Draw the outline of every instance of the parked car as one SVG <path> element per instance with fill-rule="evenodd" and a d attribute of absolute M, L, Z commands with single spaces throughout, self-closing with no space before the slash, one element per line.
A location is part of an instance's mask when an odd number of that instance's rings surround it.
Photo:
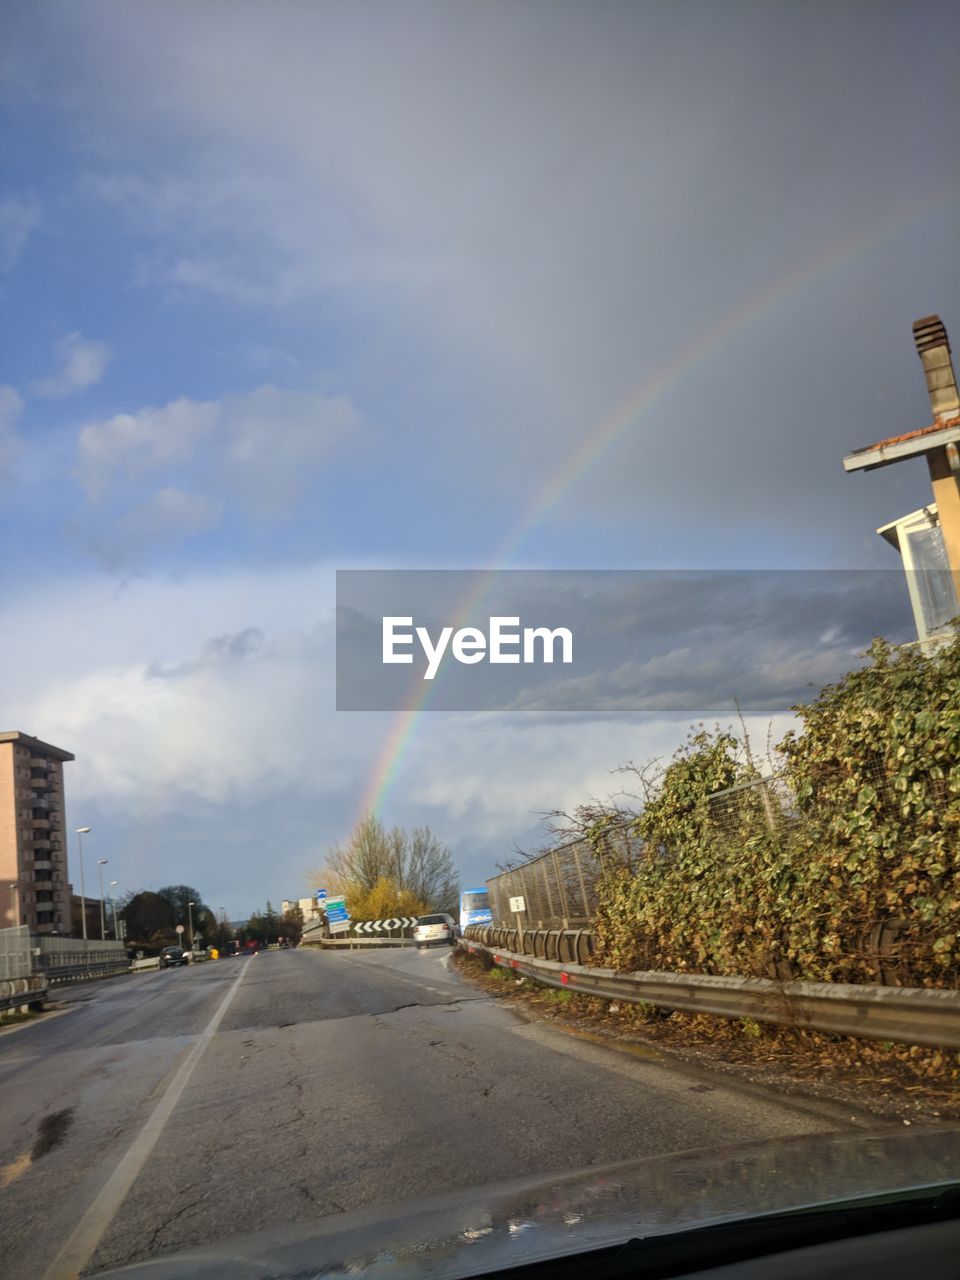
<path fill-rule="evenodd" d="M 413 938 L 417 949 L 436 943 L 454 945 L 456 940 L 456 925 L 451 915 L 444 913 L 435 913 L 419 917 L 413 929 Z"/>
<path fill-rule="evenodd" d="M 159 959 L 161 968 L 165 968 L 177 965 L 186 965 L 189 963 L 187 955 L 181 947 L 173 945 L 162 949 Z"/>

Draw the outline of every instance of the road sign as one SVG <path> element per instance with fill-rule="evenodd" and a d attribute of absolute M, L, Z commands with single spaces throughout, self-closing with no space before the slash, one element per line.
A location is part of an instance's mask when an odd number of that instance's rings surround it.
<path fill-rule="evenodd" d="M 316 889 L 315 894 L 317 900 L 322 901 L 327 899 L 327 890 L 323 889 Z"/>
<path fill-rule="evenodd" d="M 353 926 L 357 935 L 373 935 L 403 929 L 411 928 L 416 922 L 416 918 L 404 917 L 397 917 L 384 920 L 357 922 Z"/>
<path fill-rule="evenodd" d="M 342 919 L 344 920 L 331 921 L 329 925 L 330 931 L 333 934 L 341 933 L 349 930 L 351 928 L 349 919 Z"/>
<path fill-rule="evenodd" d="M 185 929 L 182 924 L 178 924 L 175 931 L 180 935 L 184 934 Z"/>
<path fill-rule="evenodd" d="M 331 925 L 331 931 L 334 924 L 346 922 L 349 924 L 350 918 L 343 895 L 339 895 L 332 897 L 328 897 L 323 904 L 325 908 L 328 923 Z"/>
<path fill-rule="evenodd" d="M 517 913 L 525 912 L 525 901 L 523 896 L 509 897 L 509 906 L 511 911 Z"/>

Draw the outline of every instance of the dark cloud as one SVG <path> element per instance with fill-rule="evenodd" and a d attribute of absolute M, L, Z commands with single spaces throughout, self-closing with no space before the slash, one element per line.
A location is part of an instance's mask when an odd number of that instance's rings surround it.
<path fill-rule="evenodd" d="M 477 574 L 367 571 L 338 575 L 338 704 L 341 709 L 388 709 L 419 703 L 433 710 L 526 710 L 604 714 L 731 713 L 737 706 L 756 714 L 781 712 L 858 664 L 860 654 L 878 634 L 900 643 L 912 638 L 912 624 L 903 575 L 892 571 L 788 571 L 718 573 L 509 571 L 491 577 Z M 473 626 L 488 635 L 491 616 L 516 617 L 524 627 L 568 628 L 574 639 L 572 664 L 459 664 L 448 651 L 433 681 L 423 680 L 426 662 L 420 643 L 411 644 L 412 665 L 385 665 L 382 660 L 382 617 L 413 617 L 412 628 L 424 626 L 435 644 L 443 626 Z"/>
<path fill-rule="evenodd" d="M 266 641 L 263 633 L 258 627 L 252 626 L 235 633 L 222 635 L 209 639 L 197 657 L 172 664 L 165 664 L 155 661 L 148 666 L 145 673 L 146 678 L 169 680 L 193 675 L 201 671 L 237 664 L 263 656 Z"/>

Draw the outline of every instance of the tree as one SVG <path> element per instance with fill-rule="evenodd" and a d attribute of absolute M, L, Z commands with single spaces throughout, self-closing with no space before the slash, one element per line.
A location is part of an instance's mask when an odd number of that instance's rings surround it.
<path fill-rule="evenodd" d="M 325 881 L 345 895 L 354 918 L 380 918 L 384 915 L 418 914 L 427 910 L 456 912 L 459 882 L 451 853 L 426 826 L 415 828 L 411 834 L 398 827 L 386 830 L 378 817 L 370 814 L 356 826 L 345 844 L 335 846 L 329 851 L 324 869 L 310 873 L 310 883 Z M 368 914 L 375 904 L 377 915 Z"/>
<path fill-rule="evenodd" d="M 429 901 L 418 897 L 412 890 L 399 888 L 392 878 L 381 875 L 371 889 L 351 891 L 347 900 L 352 917 L 357 920 L 374 920 L 395 917 L 410 917 L 425 914 L 430 908 Z"/>
<path fill-rule="evenodd" d="M 202 899 L 200 892 L 190 885 L 172 885 L 161 888 L 157 891 L 159 895 L 167 900 L 173 908 L 179 922 L 187 923 L 188 907 L 191 903 L 195 921 L 199 911 L 209 911 Z"/>
<path fill-rule="evenodd" d="M 281 936 L 293 945 L 297 945 L 302 937 L 303 929 L 303 913 L 299 904 L 295 904 L 281 916 L 280 925 Z"/>
<path fill-rule="evenodd" d="M 118 912 L 119 917 L 125 922 L 128 941 L 162 946 L 177 940 L 174 927 L 177 922 L 174 909 L 166 896 L 148 891 L 130 894 Z M 154 941 L 155 937 L 161 939 L 157 945 Z"/>

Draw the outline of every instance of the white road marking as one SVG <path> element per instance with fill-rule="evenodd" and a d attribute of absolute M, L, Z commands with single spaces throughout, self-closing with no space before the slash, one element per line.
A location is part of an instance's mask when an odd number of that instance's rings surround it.
<path fill-rule="evenodd" d="M 160 1137 L 204 1052 L 214 1036 L 247 969 L 243 966 L 206 1027 L 190 1051 L 139 1133 L 46 1271 L 44 1280 L 75 1280 L 88 1263 Z"/>

